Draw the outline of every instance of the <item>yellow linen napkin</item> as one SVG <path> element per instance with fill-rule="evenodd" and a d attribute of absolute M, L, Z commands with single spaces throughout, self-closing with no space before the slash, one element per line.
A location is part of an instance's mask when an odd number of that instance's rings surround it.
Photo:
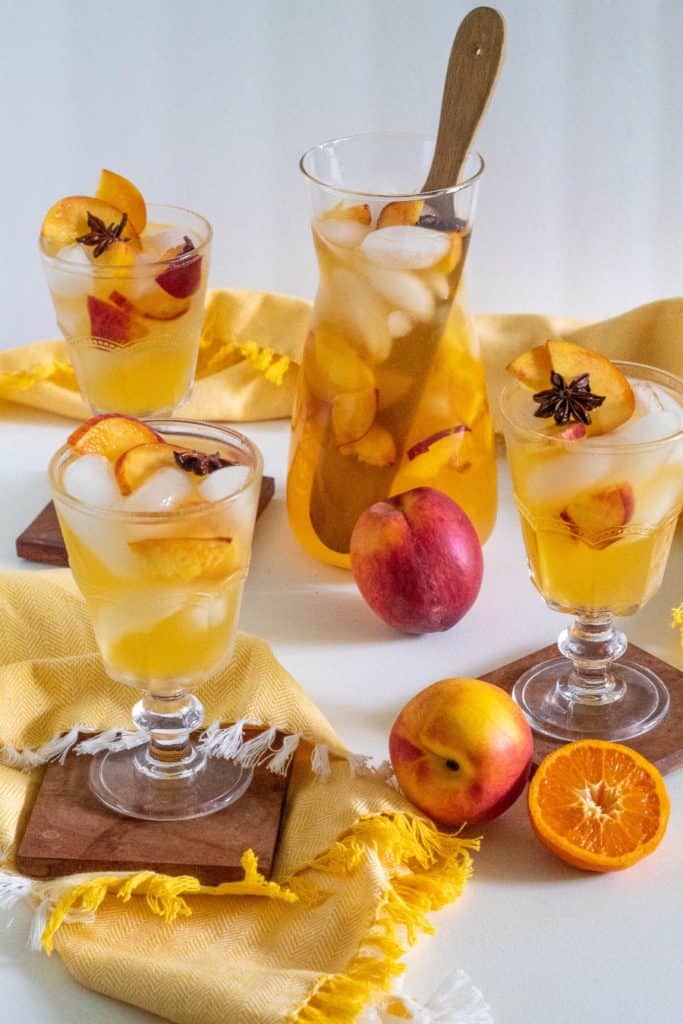
<path fill-rule="evenodd" d="M 209 888 L 188 877 L 174 878 L 149 872 L 73 876 L 63 880 L 31 883 L 15 873 L 13 857 L 39 783 L 41 768 L 22 772 L 16 765 L 31 759 L 29 748 L 40 748 L 76 725 L 95 730 L 129 726 L 134 691 L 106 678 L 84 607 L 67 570 L 0 573 L 0 707 L 0 843 L 7 859 L 0 873 L 0 906 L 9 906 L 12 893 L 30 899 L 37 908 L 36 924 L 48 951 L 53 945 L 74 977 L 87 987 L 155 1013 L 176 1024 L 324 1024 L 350 1024 L 363 1007 L 401 971 L 400 957 L 421 931 L 432 931 L 425 914 L 457 898 L 471 870 L 470 852 L 478 842 L 440 834 L 377 774 L 353 774 L 338 739 L 320 712 L 260 639 L 240 635 L 233 663 L 199 690 L 208 722 L 245 718 L 304 734 L 317 749 L 331 751 L 328 782 L 315 779 L 307 757 L 297 755 L 273 880 L 266 882 L 245 850 L 245 881 Z"/>
<path fill-rule="evenodd" d="M 209 291 L 193 398 L 178 413 L 184 417 L 213 421 L 249 421 L 287 417 L 291 412 L 297 369 L 303 349 L 311 306 L 307 300 L 257 291 L 217 290 Z M 498 396 L 504 380 L 506 364 L 523 350 L 559 334 L 602 352 L 609 357 L 647 363 L 683 376 L 683 297 L 653 302 L 599 323 L 583 326 L 578 320 L 529 314 L 482 315 L 474 317 L 486 368 L 494 421 L 498 416 Z M 82 403 L 64 341 L 44 341 L 0 352 L 0 397 L 73 418 L 87 417 L 87 407 Z"/>

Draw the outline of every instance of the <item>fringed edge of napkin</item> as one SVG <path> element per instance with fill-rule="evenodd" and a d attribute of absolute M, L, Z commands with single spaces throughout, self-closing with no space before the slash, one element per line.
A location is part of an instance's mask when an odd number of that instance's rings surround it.
<path fill-rule="evenodd" d="M 276 743 L 278 732 L 285 732 L 282 727 L 245 719 L 240 719 L 226 727 L 215 721 L 200 736 L 198 746 L 210 757 L 221 757 L 250 770 L 261 765 L 276 774 L 285 775 L 301 741 L 309 739 L 303 732 L 287 733 L 280 744 Z M 75 726 L 38 747 L 32 748 L 17 748 L 10 744 L 0 743 L 0 764 L 26 772 L 53 762 L 64 763 L 69 753 L 92 756 L 104 751 L 118 751 L 132 749 L 149 741 L 145 731 L 114 728 L 98 732 L 86 726 Z M 375 775 L 390 785 L 395 784 L 391 765 L 387 760 L 375 765 L 370 757 L 343 750 L 333 750 L 326 744 L 313 742 L 310 760 L 311 771 L 321 782 L 329 779 L 331 773 L 330 756 L 347 761 L 350 775 Z M 244 738 L 245 729 L 261 729 L 257 735 L 248 739 Z M 80 739 L 81 734 L 91 734 L 86 739 Z"/>
<path fill-rule="evenodd" d="M 394 980 L 406 969 L 400 960 L 422 933 L 433 934 L 435 930 L 427 915 L 458 898 L 473 870 L 471 852 L 479 849 L 481 840 L 440 833 L 431 822 L 405 813 L 362 817 L 352 829 L 310 865 L 313 869 L 337 873 L 351 872 L 372 849 L 388 868 L 389 883 L 379 902 L 377 913 L 366 938 L 343 972 L 332 975 L 321 975 L 309 997 L 286 1018 L 287 1024 L 352 1024 L 367 1004 L 390 989 Z"/>
<path fill-rule="evenodd" d="M 681 645 L 683 648 L 683 604 L 672 610 L 672 628 L 679 627 L 681 632 Z"/>

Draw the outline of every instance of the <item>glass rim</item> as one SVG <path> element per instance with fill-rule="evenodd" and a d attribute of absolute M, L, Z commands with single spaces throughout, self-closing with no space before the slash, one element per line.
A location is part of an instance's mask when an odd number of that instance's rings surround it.
<path fill-rule="evenodd" d="M 436 140 L 433 136 L 416 132 L 386 131 L 371 131 L 332 138 L 306 149 L 299 161 L 299 169 L 308 180 L 325 189 L 337 193 L 351 196 L 400 201 L 419 198 L 428 199 L 456 193 L 471 187 L 478 182 L 485 169 L 485 160 L 478 150 L 470 150 L 466 155 L 466 160 L 473 156 L 478 162 L 477 170 L 466 178 L 448 187 L 415 192 L 399 193 L 376 192 L 372 190 L 366 191 L 346 188 L 317 177 L 306 168 L 306 161 L 312 154 L 326 147 L 358 139 L 381 138 L 406 138 L 417 139 L 435 144 Z"/>
<path fill-rule="evenodd" d="M 202 215 L 191 209 L 170 204 L 150 203 L 146 205 L 147 210 L 163 210 L 191 216 L 200 222 L 204 229 L 204 236 L 198 245 L 187 253 L 164 260 L 156 260 L 137 263 L 128 266 L 99 266 L 94 262 L 88 265 L 78 265 L 58 255 L 51 255 L 44 250 L 40 234 L 37 242 L 43 259 L 58 266 L 61 272 L 83 275 L 118 278 L 140 276 L 151 276 L 161 268 L 167 267 L 171 264 L 183 265 L 192 261 L 199 255 L 204 255 L 213 240 L 213 229 L 209 221 Z"/>
<path fill-rule="evenodd" d="M 53 496 L 70 508 L 89 515 L 120 521 L 156 523 L 205 515 L 209 508 L 223 508 L 247 491 L 263 476 L 263 459 L 260 449 L 249 437 L 230 427 L 194 420 L 159 418 L 150 418 L 140 421 L 162 433 L 200 435 L 207 428 L 228 435 L 230 440 L 217 443 L 228 443 L 235 440 L 252 455 L 253 462 L 249 467 L 249 474 L 241 486 L 217 501 L 203 501 L 196 505 L 168 510 L 148 511 L 137 511 L 93 505 L 76 498 L 66 492 L 57 472 L 66 454 L 73 454 L 73 449 L 66 444 L 60 446 L 51 458 L 48 467 L 48 476 Z"/>
<path fill-rule="evenodd" d="M 518 379 L 510 379 L 504 386 L 500 396 L 499 407 L 504 420 L 514 431 L 534 440 L 561 446 L 566 451 L 580 451 L 571 447 L 577 443 L 555 435 L 550 435 L 527 426 L 520 425 L 511 415 L 506 407 L 506 403 L 512 393 L 520 389 L 532 394 Z M 586 439 L 591 441 L 588 451 L 603 454 L 617 451 L 626 453 L 646 451 L 656 449 L 678 439 L 683 440 L 683 425 L 675 432 L 653 440 L 620 444 L 616 441 L 601 441 L 601 438 L 609 438 L 610 434 L 597 435 Z M 681 402 L 681 411 L 683 416 L 683 378 L 666 370 L 647 364 L 624 360 L 611 360 L 615 365 L 627 374 L 629 370 L 643 371 L 660 376 L 663 380 L 656 382 L 677 392 Z M 648 380 L 645 376 L 640 380 Z"/>

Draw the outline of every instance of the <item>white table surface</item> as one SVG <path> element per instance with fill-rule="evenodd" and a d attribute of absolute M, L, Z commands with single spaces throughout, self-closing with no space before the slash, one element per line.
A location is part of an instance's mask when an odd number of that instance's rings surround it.
<path fill-rule="evenodd" d="M 667 834 L 657 853 L 628 871 L 601 876 L 577 873 L 552 857 L 531 834 L 523 798 L 499 820 L 481 829 L 484 839 L 472 879 L 460 901 L 433 916 L 438 934 L 423 939 L 409 954 L 405 991 L 424 999 L 445 974 L 461 966 L 490 1001 L 497 1024 L 650 1024 L 679 1024 L 683 1019 L 680 965 L 683 948 L 683 770 L 667 777 L 673 812 Z M 267 472 L 276 476 L 276 497 L 259 523 L 241 622 L 242 629 L 260 634 L 323 710 L 345 743 L 353 750 L 386 758 L 388 731 L 398 710 L 419 689 L 444 676 L 477 675 L 552 641 L 564 623 L 562 617 L 547 610 L 528 580 L 521 540 L 504 463 L 500 460 L 501 498 L 497 527 L 485 550 L 485 577 L 479 600 L 463 621 L 447 633 L 412 639 L 389 630 L 368 610 L 347 573 L 317 564 L 297 547 L 288 529 L 283 498 L 288 426 L 282 423 L 248 426 L 247 431 L 262 448 Z M 83 989 L 70 978 L 60 960 L 25 950 L 29 912 L 22 907 L 12 911 L 13 927 L 0 927 L 0 1022 L 31 1020 L 47 1024 L 129 1024 L 159 1019 Z M 0 525 L 0 567 L 31 567 L 15 557 L 14 539 L 49 498 L 45 470 L 50 453 L 64 440 L 68 422 L 0 403 Z M 627 623 L 629 635 L 637 643 L 682 668 L 683 656 L 676 632 L 669 628 L 671 606 L 679 602 L 683 537 L 679 529 L 662 589 L 649 605 Z"/>

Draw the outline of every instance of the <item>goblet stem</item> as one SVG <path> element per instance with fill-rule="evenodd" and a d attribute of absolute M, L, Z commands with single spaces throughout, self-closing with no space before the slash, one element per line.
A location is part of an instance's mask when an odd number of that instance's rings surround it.
<path fill-rule="evenodd" d="M 606 613 L 596 617 L 578 616 L 571 627 L 562 631 L 558 640 L 558 649 L 571 663 L 571 671 L 558 684 L 559 696 L 572 704 L 595 706 L 610 704 L 622 697 L 626 687 L 612 672 L 612 664 L 625 653 L 628 643 L 624 633 L 614 628 L 612 614 Z"/>
<path fill-rule="evenodd" d="M 146 775 L 158 779 L 176 779 L 193 775 L 203 767 L 205 756 L 192 742 L 190 734 L 202 724 L 204 719 L 204 707 L 194 695 L 181 691 L 176 693 L 163 695 L 148 692 L 133 708 L 132 717 L 138 727 L 149 734 L 150 742 L 137 753 L 135 760 L 136 768 Z"/>

